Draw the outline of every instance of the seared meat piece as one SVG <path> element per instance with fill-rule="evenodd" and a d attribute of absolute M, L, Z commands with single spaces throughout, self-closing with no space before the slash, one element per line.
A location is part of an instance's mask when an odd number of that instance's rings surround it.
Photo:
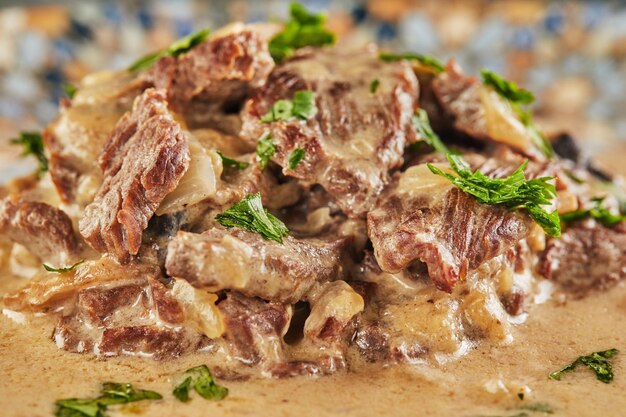
<path fill-rule="evenodd" d="M 98 251 L 113 253 L 120 262 L 128 262 L 131 255 L 137 255 L 141 243 L 143 230 L 165 196 L 174 189 L 187 169 L 189 162 L 188 142 L 179 125 L 168 111 L 164 94 L 149 88 L 136 100 L 132 112 L 124 116 L 120 121 L 100 154 L 99 161 L 104 176 L 104 180 L 93 202 L 86 207 L 85 212 L 79 223 L 80 232 L 89 244 Z"/>
<path fill-rule="evenodd" d="M 103 72 L 86 77 L 82 82 L 79 90 L 69 105 L 62 107 L 60 116 L 42 133 L 48 157 L 50 175 L 60 197 L 65 202 L 78 202 L 82 207 L 91 201 L 101 181 L 102 176 L 96 161 L 101 149 L 118 121 L 131 106 L 133 101 L 147 86 L 146 82 L 125 71 L 117 73 Z"/>
<path fill-rule="evenodd" d="M 276 149 L 273 160 L 283 168 L 283 173 L 311 183 L 319 183 L 334 197 L 342 210 L 350 216 L 360 217 L 373 207 L 376 198 L 387 181 L 388 170 L 400 166 L 407 138 L 414 135 L 410 122 L 418 95 L 418 81 L 407 62 L 381 62 L 375 50 L 347 52 L 341 49 L 322 48 L 298 51 L 296 56 L 283 62 L 272 71 L 264 87 L 257 90 L 242 112 L 243 121 L 242 136 L 255 143 L 264 133 L 269 132 Z M 295 92 L 301 90 L 315 91 L 316 116 L 306 121 L 300 120 L 275 121 L 268 124 L 260 120 L 270 109 L 273 103 L 281 99 L 292 99 Z M 297 147 L 305 150 L 305 157 L 293 170 L 288 168 L 290 155 Z M 376 78 L 380 83 L 375 93 L 370 93 L 370 84 Z"/>
<path fill-rule="evenodd" d="M 51 263 L 55 266 L 65 266 L 72 261 L 76 260 L 80 256 L 81 246 L 74 232 L 71 219 L 61 210 L 44 203 L 21 200 L 17 198 L 8 197 L 0 202 L 0 234 L 7 236 L 13 241 L 23 245 L 34 255 L 46 262 Z"/>
<path fill-rule="evenodd" d="M 603 290 L 626 278 L 626 226 L 625 222 L 610 229 L 590 220 L 583 222 L 578 222 L 567 228 L 559 239 L 551 239 L 548 243 L 547 247 L 540 260 L 539 271 L 542 275 L 559 283 L 564 291 L 572 294 L 576 297 L 581 297 L 594 290 Z"/>
<path fill-rule="evenodd" d="M 514 149 L 527 155 L 542 159 L 541 155 L 537 150 L 527 129 L 507 103 L 492 88 L 484 86 L 480 80 L 462 73 L 461 69 L 455 61 L 449 61 L 445 71 L 437 76 L 432 83 L 432 88 L 443 109 L 454 121 L 454 128 L 476 139 L 487 140 L 508 145 Z"/>
<path fill-rule="evenodd" d="M 267 42 L 255 31 L 245 29 L 211 39 L 197 46 L 187 53 L 178 57 L 165 57 L 159 60 L 146 76 L 156 87 L 167 91 L 168 103 L 178 112 L 184 112 L 199 106 L 205 110 L 228 110 L 241 104 L 249 93 L 250 89 L 262 85 L 274 64 L 267 47 Z"/>
<path fill-rule="evenodd" d="M 167 273 L 171 276 L 185 279 L 196 287 L 216 291 L 224 289 L 233 289 L 248 295 L 285 303 L 293 303 L 306 297 L 307 293 L 319 283 L 341 279 L 345 274 L 343 261 L 350 239 L 340 238 L 333 241 L 326 241 L 319 239 L 296 239 L 292 237 L 285 238 L 283 244 L 263 239 L 260 235 L 236 229 L 215 228 L 201 234 L 181 232 L 170 242 L 166 262 Z"/>
<path fill-rule="evenodd" d="M 431 173 L 425 165 L 412 167 L 400 176 L 396 185 L 382 198 L 376 209 L 368 213 L 368 233 L 372 242 L 378 263 L 383 271 L 394 273 L 401 271 L 414 261 L 419 260 L 427 264 L 430 277 L 437 288 L 450 292 L 458 281 L 464 279 L 468 272 L 509 249 L 528 234 L 532 223 L 529 216 L 518 212 L 511 212 L 502 207 L 481 204 L 442 178 Z"/>
<path fill-rule="evenodd" d="M 224 318 L 226 329 L 225 339 L 230 343 L 236 358 L 245 364 L 250 365 L 258 364 L 262 362 L 277 363 L 282 361 L 283 351 L 283 337 L 287 331 L 291 316 L 291 307 L 273 302 L 266 302 L 257 298 L 248 298 L 236 292 L 229 292 L 226 299 L 219 303 L 218 307 Z"/>

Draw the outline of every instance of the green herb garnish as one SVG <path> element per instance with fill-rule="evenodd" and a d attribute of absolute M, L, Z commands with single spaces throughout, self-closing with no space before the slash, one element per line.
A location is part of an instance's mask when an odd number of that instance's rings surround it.
<path fill-rule="evenodd" d="M 283 237 L 287 236 L 289 232 L 285 224 L 266 210 L 262 205 L 261 194 L 258 193 L 254 194 L 249 194 L 224 212 L 216 216 L 215 219 L 221 225 L 227 227 L 237 227 L 259 234 L 265 239 L 283 243 Z"/>
<path fill-rule="evenodd" d="M 309 119 L 313 117 L 317 114 L 317 108 L 315 102 L 315 95 L 312 91 L 304 90 L 295 92 L 293 100 L 284 99 L 276 101 L 271 107 L 267 114 L 264 115 L 260 120 L 265 123 L 282 120 L 289 120 L 293 118 L 297 118 L 303 120 Z"/>
<path fill-rule="evenodd" d="M 262 169 L 266 167 L 272 157 L 275 153 L 276 149 L 269 134 L 266 134 L 260 138 L 257 144 L 256 152 L 257 154 L 257 158 Z"/>
<path fill-rule="evenodd" d="M 155 400 L 162 399 L 162 396 L 157 392 L 145 390 L 137 390 L 130 384 L 106 382 L 103 386 L 100 397 L 93 399 L 63 399 L 56 402 L 57 409 L 55 413 L 56 417 L 105 417 L 105 412 L 109 405 L 122 404 L 144 400 Z"/>
<path fill-rule="evenodd" d="M 290 10 L 291 20 L 287 22 L 282 32 L 274 36 L 269 43 L 269 50 L 271 55 L 276 62 L 279 62 L 293 54 L 295 50 L 306 46 L 321 46 L 335 43 L 335 35 L 324 28 L 325 16 L 321 14 L 315 14 L 311 13 L 303 6 L 297 3 L 291 3 Z"/>
<path fill-rule="evenodd" d="M 589 355 L 580 357 L 570 364 L 556 371 L 549 374 L 549 379 L 560 380 L 565 373 L 572 371 L 579 365 L 584 365 L 594 371 L 598 380 L 605 383 L 611 382 L 613 378 L 613 374 L 612 367 L 608 359 L 614 356 L 618 353 L 618 349 L 608 349 L 610 350 L 595 352 Z"/>
<path fill-rule="evenodd" d="M 230 168 L 238 170 L 243 170 L 249 166 L 250 165 L 248 162 L 238 161 L 229 157 L 225 156 L 222 152 L 218 151 L 217 152 L 219 156 L 220 156 L 222 160 L 222 164 L 224 168 Z"/>
<path fill-rule="evenodd" d="M 208 400 L 220 400 L 224 398 L 228 395 L 228 388 L 218 385 L 215 381 L 209 369 L 205 364 L 188 370 L 184 372 L 187 376 L 184 381 L 174 388 L 173 393 L 176 398 L 182 402 L 187 402 L 189 399 L 189 392 L 192 387 L 199 395 Z"/>
<path fill-rule="evenodd" d="M 517 112 L 520 120 L 526 127 L 532 141 L 536 148 L 540 150 L 546 157 L 551 158 L 553 157 L 555 153 L 551 143 L 545 136 L 537 127 L 532 120 L 532 116 L 530 112 L 527 112 L 519 108 L 519 106 L 513 105 L 514 108 Z"/>
<path fill-rule="evenodd" d="M 424 66 L 431 68 L 436 74 L 443 72 L 445 69 L 444 65 L 437 59 L 433 57 L 417 53 L 410 52 L 404 53 L 397 53 L 381 52 L 379 55 L 379 59 L 388 62 L 400 61 L 401 60 L 415 61 Z"/>
<path fill-rule="evenodd" d="M 64 92 L 65 92 L 70 99 L 72 99 L 76 93 L 78 89 L 73 85 L 69 83 L 66 83 L 63 87 Z"/>
<path fill-rule="evenodd" d="M 141 71 L 152 67 L 161 57 L 170 56 L 176 57 L 187 52 L 207 39 L 210 33 L 209 29 L 203 29 L 203 30 L 189 35 L 176 41 L 166 48 L 160 51 L 158 51 L 141 58 L 132 64 L 128 69 L 131 72 Z"/>
<path fill-rule="evenodd" d="M 289 157 L 288 166 L 291 170 L 295 169 L 300 162 L 301 162 L 305 155 L 305 153 L 304 149 L 298 148 L 291 152 L 291 153 Z"/>
<path fill-rule="evenodd" d="M 428 116 L 425 110 L 420 108 L 416 112 L 411 118 L 413 126 L 418 132 L 423 141 L 424 141 L 436 151 L 445 154 L 452 153 L 445 145 L 431 127 Z"/>
<path fill-rule="evenodd" d="M 378 79 L 374 79 L 370 84 L 369 88 L 370 92 L 370 93 L 375 94 L 380 84 L 380 80 Z"/>
<path fill-rule="evenodd" d="M 44 263 L 43 266 L 46 271 L 60 273 L 65 273 L 71 271 L 78 266 L 84 263 L 86 261 L 83 259 L 68 267 L 55 268 L 48 265 Z"/>
<path fill-rule="evenodd" d="M 498 94 L 512 103 L 525 104 L 529 104 L 533 102 L 535 97 L 531 92 L 520 87 L 514 82 L 506 80 L 494 72 L 484 69 L 481 72 L 481 73 L 484 84 L 492 87 Z"/>
<path fill-rule="evenodd" d="M 524 170 L 527 165 L 527 160 L 512 174 L 506 178 L 489 178 L 477 170 L 472 173 L 466 161 L 459 155 L 448 154 L 447 158 L 452 168 L 459 176 L 455 176 L 443 171 L 432 164 L 426 164 L 433 173 L 445 177 L 462 190 L 476 198 L 480 202 L 486 204 L 502 204 L 508 209 L 525 208 L 529 214 L 544 230 L 549 236 L 558 237 L 561 233 L 559 216 L 556 210 L 550 213 L 540 206 L 551 204 L 551 199 L 556 196 L 555 186 L 548 182 L 553 177 L 544 177 L 527 180 L 524 174 Z"/>
<path fill-rule="evenodd" d="M 594 202 L 594 206 L 587 210 L 578 210 L 560 215 L 561 221 L 565 223 L 568 223 L 588 218 L 592 218 L 598 221 L 604 225 L 610 227 L 622 222 L 622 221 L 626 221 L 626 216 L 621 214 L 612 214 L 607 208 L 602 206 L 603 198 L 595 198 L 591 200 Z"/>
<path fill-rule="evenodd" d="M 44 153 L 43 136 L 38 132 L 21 132 L 18 138 L 11 139 L 11 144 L 21 145 L 23 148 L 22 156 L 33 155 L 38 161 L 38 174 L 40 175 L 48 170 L 48 161 Z"/>

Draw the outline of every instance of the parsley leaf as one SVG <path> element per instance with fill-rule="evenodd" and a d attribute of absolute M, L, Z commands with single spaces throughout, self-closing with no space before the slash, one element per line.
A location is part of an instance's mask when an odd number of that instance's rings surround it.
<path fill-rule="evenodd" d="M 370 93 L 375 94 L 380 84 L 380 80 L 378 79 L 374 79 L 370 84 L 369 90 L 370 88 Z"/>
<path fill-rule="evenodd" d="M 317 108 L 315 102 L 315 96 L 314 92 L 305 90 L 295 92 L 293 100 L 282 99 L 275 102 L 266 115 L 261 118 L 261 122 L 265 123 L 282 120 L 289 120 L 293 118 L 297 118 L 303 120 L 309 119 L 313 117 L 317 114 Z"/>
<path fill-rule="evenodd" d="M 554 150 L 551 143 L 535 125 L 532 120 L 532 115 L 528 112 L 521 110 L 517 105 L 513 104 L 514 108 L 517 112 L 520 120 L 526 127 L 530 137 L 532 141 L 536 148 L 540 150 L 546 157 L 551 158 L 554 156 Z"/>
<path fill-rule="evenodd" d="M 157 392 L 145 390 L 136 390 L 131 384 L 106 382 L 103 386 L 100 397 L 93 399 L 64 399 L 56 401 L 57 409 L 54 416 L 61 417 L 105 417 L 105 412 L 108 405 L 122 404 L 144 400 L 157 400 L 163 397 Z"/>
<path fill-rule="evenodd" d="M 296 168 L 299 163 L 301 162 L 305 155 L 305 151 L 301 148 L 298 148 L 291 152 L 291 153 L 289 157 L 288 167 L 292 170 Z"/>
<path fill-rule="evenodd" d="M 564 374 L 573 370 L 580 364 L 585 365 L 595 372 L 597 379 L 605 383 L 611 382 L 613 378 L 613 374 L 612 367 L 608 359 L 614 356 L 618 353 L 618 349 L 608 349 L 610 350 L 595 352 L 589 355 L 580 357 L 570 364 L 556 371 L 549 374 L 549 379 L 560 380 Z"/>
<path fill-rule="evenodd" d="M 70 99 L 72 99 L 77 91 L 77 87 L 69 83 L 66 83 L 63 87 L 64 92 L 65 92 Z"/>
<path fill-rule="evenodd" d="M 272 57 L 277 63 L 292 55 L 296 49 L 308 46 L 321 46 L 335 43 L 335 35 L 324 28 L 325 16 L 321 14 L 312 14 L 301 5 L 295 2 L 290 4 L 290 11 L 291 19 L 285 26 L 283 30 L 272 38 L 269 43 L 269 50 Z"/>
<path fill-rule="evenodd" d="M 187 52 L 207 39 L 210 33 L 209 29 L 205 29 L 189 35 L 176 41 L 166 48 L 160 51 L 155 52 L 141 58 L 132 64 L 128 69 L 128 71 L 133 72 L 144 70 L 152 67 L 161 57 L 170 56 L 176 57 Z"/>
<path fill-rule="evenodd" d="M 187 370 L 184 374 L 188 375 L 183 382 L 174 388 L 173 393 L 176 398 L 180 401 L 185 402 L 189 401 L 189 391 L 191 387 L 200 395 L 207 400 L 220 400 L 224 398 L 228 395 L 228 388 L 217 384 L 214 379 L 209 369 L 206 365 L 202 365 Z"/>
<path fill-rule="evenodd" d="M 410 52 L 404 53 L 396 53 L 382 52 L 379 54 L 379 58 L 383 61 L 390 62 L 398 61 L 402 60 L 415 61 L 424 66 L 431 68 L 436 74 L 443 72 L 445 69 L 444 65 L 437 59 L 433 57 L 417 53 Z"/>
<path fill-rule="evenodd" d="M 65 273 L 71 271 L 78 266 L 84 263 L 86 261 L 83 259 L 68 267 L 65 267 L 55 268 L 44 263 L 43 266 L 46 271 L 60 273 Z"/>
<path fill-rule="evenodd" d="M 230 168 L 238 170 L 243 170 L 249 166 L 250 165 L 248 162 L 238 161 L 229 157 L 225 156 L 222 152 L 218 151 L 217 152 L 218 154 L 221 158 L 223 167 L 228 168 Z"/>
<path fill-rule="evenodd" d="M 11 144 L 21 145 L 23 148 L 22 156 L 33 155 L 38 161 L 38 174 L 40 175 L 48 170 L 48 161 L 44 153 L 44 149 L 43 138 L 41 134 L 37 132 L 21 132 L 18 138 L 11 139 Z"/>
<path fill-rule="evenodd" d="M 262 205 L 261 194 L 258 193 L 254 194 L 249 194 L 224 212 L 216 216 L 215 219 L 221 225 L 227 227 L 237 227 L 259 234 L 265 239 L 283 243 L 283 237 L 287 236 L 289 232 L 284 223 L 267 211 Z"/>
<path fill-rule="evenodd" d="M 513 103 L 524 104 L 529 104 L 533 102 L 535 98 L 531 91 L 519 87 L 515 82 L 506 80 L 494 72 L 484 69 L 481 72 L 481 73 L 484 84 L 492 87 L 499 95 Z"/>
<path fill-rule="evenodd" d="M 425 110 L 420 108 L 416 112 L 411 119 L 413 127 L 417 130 L 423 140 L 436 151 L 445 154 L 452 153 L 441 140 L 437 134 L 433 130 L 430 124 L 428 116 Z"/>
<path fill-rule="evenodd" d="M 611 213 L 607 208 L 602 206 L 603 198 L 595 198 L 591 200 L 594 202 L 594 206 L 587 210 L 578 210 L 560 215 L 561 221 L 567 223 L 576 221 L 588 218 L 592 218 L 600 222 L 607 227 L 613 226 L 623 221 L 626 221 L 626 215 Z"/>
<path fill-rule="evenodd" d="M 266 167 L 272 157 L 275 153 L 276 149 L 269 134 L 267 134 L 262 137 L 258 140 L 256 151 L 258 160 L 261 167 L 263 169 Z"/>
<path fill-rule="evenodd" d="M 561 234 L 559 217 L 556 210 L 550 213 L 540 206 L 551 204 L 551 199 L 556 196 L 556 191 L 554 186 L 548 182 L 553 177 L 544 177 L 526 180 L 524 170 L 527 164 L 527 160 L 512 174 L 506 178 L 491 178 L 484 175 L 478 170 L 472 173 L 466 161 L 459 155 L 448 154 L 447 158 L 458 177 L 443 171 L 432 164 L 427 164 L 428 168 L 435 174 L 445 177 L 462 190 L 476 198 L 479 202 L 487 204 L 502 204 L 508 209 L 525 208 L 529 214 L 544 230 L 550 236 L 557 237 Z"/>

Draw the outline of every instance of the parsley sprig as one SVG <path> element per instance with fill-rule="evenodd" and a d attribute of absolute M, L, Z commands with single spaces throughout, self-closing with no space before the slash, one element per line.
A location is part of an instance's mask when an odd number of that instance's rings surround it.
<path fill-rule="evenodd" d="M 452 168 L 458 176 L 448 173 L 431 164 L 427 164 L 428 168 L 435 174 L 445 177 L 462 190 L 476 198 L 479 202 L 487 204 L 502 204 L 508 209 L 525 208 L 530 216 L 540 225 L 549 236 L 559 237 L 561 233 L 560 220 L 557 211 L 548 212 L 540 206 L 551 204 L 551 200 L 556 196 L 555 186 L 548 182 L 553 177 L 544 177 L 527 180 L 524 173 L 527 164 L 526 160 L 513 174 L 505 178 L 489 178 L 478 170 L 472 172 L 466 161 L 459 155 L 450 154 L 446 156 Z"/>
<path fill-rule="evenodd" d="M 602 206 L 604 200 L 603 196 L 598 198 L 593 198 L 592 200 L 594 204 L 592 208 L 585 210 L 579 210 L 562 214 L 560 216 L 562 222 L 567 223 L 585 219 L 586 218 L 592 218 L 598 221 L 608 227 L 614 226 L 619 223 L 626 221 L 626 215 L 612 213 L 610 210 Z"/>
<path fill-rule="evenodd" d="M 216 216 L 215 219 L 221 225 L 227 227 L 238 227 L 260 235 L 265 239 L 274 241 L 283 244 L 283 237 L 288 235 L 289 231 L 283 222 L 267 211 L 262 205 L 261 194 L 257 193 L 255 194 L 249 194 L 224 212 Z"/>
<path fill-rule="evenodd" d="M 21 132 L 18 138 L 10 139 L 11 144 L 21 145 L 23 149 L 22 156 L 32 155 L 38 160 L 38 169 L 37 173 L 40 175 L 48 170 L 48 161 L 44 153 L 43 136 L 38 132 Z"/>
<path fill-rule="evenodd" d="M 276 149 L 270 134 L 265 134 L 258 140 L 257 145 L 256 152 L 260 167 L 263 169 L 265 168 L 276 151 Z"/>
<path fill-rule="evenodd" d="M 238 161 L 232 158 L 225 156 L 221 151 L 217 151 L 218 154 L 221 158 L 223 167 L 225 168 L 229 168 L 239 170 L 243 170 L 249 166 L 250 164 L 247 162 L 242 161 Z"/>
<path fill-rule="evenodd" d="M 85 262 L 85 260 L 84 259 L 77 262 L 70 266 L 66 267 L 55 268 L 44 263 L 43 266 L 46 271 L 58 273 L 64 273 L 72 271 L 74 269 Z"/>
<path fill-rule="evenodd" d="M 513 109 L 517 114 L 519 119 L 526 128 L 531 139 L 536 148 L 543 153 L 546 157 L 551 158 L 554 156 L 554 151 L 550 142 L 536 126 L 533 122 L 531 113 L 520 106 L 531 104 L 535 98 L 532 92 L 520 87 L 514 82 L 506 80 L 494 72 L 484 69 L 480 71 L 484 84 L 491 87 L 503 98 L 508 101 Z"/>
<path fill-rule="evenodd" d="M 433 148 L 436 151 L 445 154 L 452 153 L 442 141 L 439 136 L 435 133 L 430 124 L 426 110 L 419 108 L 412 117 L 411 121 L 413 126 L 418 132 L 423 141 Z"/>
<path fill-rule="evenodd" d="M 434 73 L 439 74 L 445 70 L 443 63 L 434 57 L 413 52 L 399 53 L 381 52 L 379 55 L 379 59 L 387 62 L 391 62 L 403 60 L 414 61 L 418 63 L 431 69 Z"/>
<path fill-rule="evenodd" d="M 306 46 L 321 46 L 335 43 L 335 35 L 324 28 L 325 18 L 324 14 L 315 14 L 310 12 L 303 6 L 296 2 L 290 4 L 290 10 L 291 20 L 287 22 L 283 30 L 272 38 L 269 44 L 269 50 L 271 55 L 276 62 L 279 62 L 293 54 L 295 50 Z"/>
<path fill-rule="evenodd" d="M 296 148 L 296 149 L 292 151 L 289 157 L 288 161 L 288 165 L 289 169 L 294 170 L 302 160 L 305 156 L 305 150 L 301 148 Z"/>
<path fill-rule="evenodd" d="M 154 400 L 163 399 L 159 393 L 152 391 L 135 389 L 131 384 L 107 382 L 103 384 L 100 397 L 93 399 L 74 399 L 76 398 L 58 400 L 56 403 L 57 408 L 55 414 L 58 417 L 104 417 L 108 406 L 118 404 L 122 404 L 144 400 Z"/>
<path fill-rule="evenodd" d="M 315 95 L 313 91 L 304 90 L 300 91 L 296 91 L 294 94 L 293 100 L 283 99 L 277 101 L 273 104 L 268 112 L 260 120 L 264 123 L 268 123 L 273 121 L 288 120 L 295 118 L 302 120 L 306 120 L 314 117 L 317 113 L 317 108 L 315 102 Z"/>
<path fill-rule="evenodd" d="M 619 351 L 615 348 L 604 351 L 595 352 L 589 355 L 580 357 L 570 364 L 560 369 L 549 374 L 549 379 L 560 380 L 565 373 L 573 371 L 578 365 L 584 365 L 591 369 L 595 373 L 598 380 L 605 383 L 611 382 L 614 376 L 611 364 L 609 361 L 610 358 L 616 355 Z"/>
<path fill-rule="evenodd" d="M 206 365 L 202 365 L 187 370 L 185 372 L 186 378 L 177 386 L 173 389 L 173 394 L 179 401 L 184 402 L 189 401 L 189 395 L 190 389 L 195 390 L 199 395 L 208 400 L 220 400 L 224 398 L 228 395 L 229 390 L 225 387 L 217 384 L 214 379 L 209 369 Z"/>
<path fill-rule="evenodd" d="M 152 67 L 161 57 L 170 56 L 176 57 L 187 52 L 207 39 L 211 30 L 207 28 L 182 38 L 176 41 L 166 48 L 162 50 L 152 53 L 141 58 L 132 64 L 128 69 L 131 72 L 141 71 Z"/>

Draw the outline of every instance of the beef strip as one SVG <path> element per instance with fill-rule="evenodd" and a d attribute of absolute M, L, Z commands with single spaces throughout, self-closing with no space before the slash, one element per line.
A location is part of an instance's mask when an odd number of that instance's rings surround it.
<path fill-rule="evenodd" d="M 66 266 L 69 262 L 77 260 L 81 251 L 81 245 L 75 234 L 71 220 L 66 213 L 59 209 L 40 202 L 27 201 L 14 197 L 8 197 L 0 202 L 0 234 L 7 236 L 13 241 L 23 245 L 33 254 L 46 262 L 51 263 L 55 266 Z"/>
<path fill-rule="evenodd" d="M 243 121 L 242 136 L 255 143 L 264 133 L 269 133 L 277 150 L 272 159 L 283 168 L 283 173 L 311 183 L 319 183 L 334 197 L 343 211 L 350 216 L 360 217 L 370 210 L 386 182 L 389 170 L 400 165 L 407 138 L 415 139 L 410 122 L 418 95 L 417 80 L 409 65 L 404 62 L 387 63 L 380 60 L 375 50 L 347 51 L 343 49 L 302 49 L 292 58 L 283 62 L 272 71 L 264 87 L 256 91 L 242 112 Z M 292 99 L 295 92 L 301 90 L 315 91 L 316 116 L 306 121 L 296 119 L 264 123 L 260 120 L 278 99 Z M 295 148 L 305 149 L 305 156 L 295 169 L 288 169 L 290 155 Z M 376 93 L 370 93 L 370 85 L 375 77 L 380 83 Z"/>
<path fill-rule="evenodd" d="M 345 254 L 351 239 L 340 238 L 330 241 L 318 239 L 296 239 L 292 237 L 286 237 L 283 244 L 263 239 L 260 235 L 237 229 L 215 228 L 201 234 L 181 232 L 170 242 L 166 262 L 167 273 L 171 276 L 185 279 L 198 288 L 204 288 L 214 291 L 225 289 L 234 289 L 250 296 L 257 296 L 264 299 L 289 303 L 293 303 L 306 297 L 307 293 L 319 283 L 341 279 L 345 274 L 343 262 Z"/>
<path fill-rule="evenodd" d="M 431 173 L 424 165 L 413 167 L 406 171 L 380 201 L 376 209 L 368 213 L 368 233 L 373 245 L 377 261 L 383 271 L 393 273 L 401 271 L 414 261 L 419 260 L 427 264 L 430 277 L 437 288 L 450 292 L 458 281 L 464 279 L 468 272 L 509 249 L 528 234 L 532 221 L 526 214 L 509 211 L 502 207 L 480 204 L 475 199 Z"/>
<path fill-rule="evenodd" d="M 168 110 L 164 93 L 149 88 L 136 100 L 132 112 L 124 116 L 117 125 L 101 152 L 99 159 L 99 163 L 104 175 L 104 180 L 93 202 L 86 207 L 85 212 L 79 223 L 80 232 L 89 244 L 97 251 L 113 253 L 119 261 L 124 263 L 130 261 L 130 255 L 137 255 L 141 243 L 143 230 L 165 196 L 174 189 L 189 166 L 189 155 L 187 138 Z"/>
<path fill-rule="evenodd" d="M 219 303 L 218 307 L 224 318 L 226 329 L 225 339 L 229 342 L 235 357 L 241 362 L 248 365 L 254 365 L 263 362 L 277 363 L 282 361 L 283 351 L 283 343 L 282 338 L 286 332 L 291 318 L 291 308 L 275 302 L 268 302 L 255 298 L 250 298 L 236 292 L 228 292 L 226 299 Z"/>
<path fill-rule="evenodd" d="M 566 229 L 560 238 L 550 240 L 539 264 L 539 272 L 545 277 L 559 283 L 563 290 L 577 297 L 582 297 L 594 290 L 602 290 L 610 287 L 626 278 L 626 222 L 609 229 L 590 220 L 576 223 Z"/>
<path fill-rule="evenodd" d="M 237 109 L 248 95 L 251 88 L 262 85 L 274 64 L 268 50 L 267 43 L 259 34 L 252 30 L 245 29 L 211 39 L 195 47 L 189 52 L 178 57 L 165 57 L 159 60 L 146 75 L 148 80 L 157 87 L 167 91 L 167 98 L 173 109 L 179 112 L 188 112 L 190 108 L 195 111 L 204 108 L 204 113 L 219 111 L 226 111 L 232 108 Z"/>

